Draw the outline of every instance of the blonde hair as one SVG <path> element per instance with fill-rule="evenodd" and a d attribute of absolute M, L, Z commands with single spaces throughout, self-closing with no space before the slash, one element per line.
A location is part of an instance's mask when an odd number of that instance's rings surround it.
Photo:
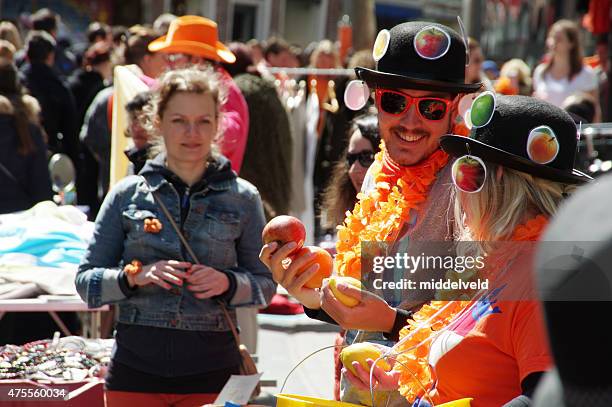
<path fill-rule="evenodd" d="M 531 213 L 550 217 L 554 215 L 560 202 L 576 188 L 572 185 L 551 181 L 495 164 L 486 163 L 487 173 L 482 191 L 475 193 L 467 193 L 455 190 L 454 203 L 455 224 L 456 240 L 472 240 L 477 247 L 477 251 L 487 253 L 490 249 L 490 242 L 509 240 L 515 228 L 526 221 L 525 216 Z M 469 213 L 470 225 L 465 225 L 464 218 L 465 213 Z M 498 172 L 499 168 L 504 168 L 498 181 Z"/>
<path fill-rule="evenodd" d="M 210 94 L 215 102 L 216 115 L 218 127 L 221 119 L 221 107 L 226 99 L 226 89 L 219 74 L 210 66 L 191 66 L 187 68 L 169 71 L 163 74 L 159 79 L 158 85 L 153 94 L 150 102 L 144 107 L 143 122 L 143 127 L 150 134 L 153 147 L 152 151 L 153 155 L 165 150 L 163 143 L 163 138 L 159 130 L 159 123 L 171 98 L 178 93 Z M 218 131 L 223 131 L 220 127 Z"/>
<path fill-rule="evenodd" d="M 504 63 L 500 71 L 500 77 L 505 77 L 509 78 L 514 75 L 518 77 L 520 89 L 519 90 L 519 94 L 527 96 L 531 95 L 532 80 L 531 77 L 531 70 L 527 64 L 522 60 L 518 58 L 514 58 Z"/>
<path fill-rule="evenodd" d="M 13 44 L 16 50 L 20 50 L 23 46 L 23 42 L 20 34 L 18 29 L 12 22 L 8 21 L 2 21 L 0 24 L 0 38 L 8 41 Z"/>
<path fill-rule="evenodd" d="M 320 55 L 328 55 L 333 57 L 334 61 L 334 66 L 337 68 L 341 67 L 340 57 L 336 47 L 330 40 L 321 40 L 311 55 L 310 60 L 310 66 L 315 67 L 318 59 Z"/>
<path fill-rule="evenodd" d="M 2 39 L 0 39 L 0 58 L 4 58 L 10 61 L 13 61 L 14 55 L 16 51 L 14 45 L 10 42 L 6 40 Z"/>

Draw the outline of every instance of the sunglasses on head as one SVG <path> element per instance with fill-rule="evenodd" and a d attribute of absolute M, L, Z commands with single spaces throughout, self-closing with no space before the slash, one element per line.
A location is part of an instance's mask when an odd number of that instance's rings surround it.
<path fill-rule="evenodd" d="M 349 167 L 352 166 L 355 161 L 358 161 L 362 167 L 368 168 L 372 164 L 374 160 L 374 153 L 371 151 L 362 151 L 358 153 L 347 153 L 347 162 Z"/>
<path fill-rule="evenodd" d="M 412 105 L 416 103 L 416 109 L 420 117 L 426 120 L 435 121 L 441 120 L 445 117 L 450 105 L 452 101 L 447 99 L 425 96 L 427 97 L 414 97 L 397 91 L 385 89 L 375 89 L 377 107 L 387 114 L 394 115 L 401 115 L 407 112 Z"/>

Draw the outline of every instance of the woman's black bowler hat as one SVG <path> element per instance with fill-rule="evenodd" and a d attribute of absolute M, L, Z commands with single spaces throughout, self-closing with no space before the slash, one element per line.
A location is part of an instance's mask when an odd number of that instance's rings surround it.
<path fill-rule="evenodd" d="M 591 177 L 573 168 L 578 142 L 578 132 L 572 117 L 562 109 L 547 102 L 532 97 L 495 95 L 495 110 L 489 123 L 476 129 L 469 137 L 458 135 L 445 135 L 441 137 L 440 142 L 442 149 L 452 156 L 459 157 L 465 155 L 477 156 L 486 162 L 495 163 L 542 178 L 562 183 L 577 184 L 591 181 Z M 538 162 L 531 147 L 535 139 L 544 137 L 539 141 L 552 142 L 551 146 L 556 148 L 547 160 Z"/>
<path fill-rule="evenodd" d="M 473 93 L 482 87 L 481 83 L 471 84 L 465 83 L 466 47 L 462 38 L 458 33 L 450 28 L 440 24 L 428 22 L 415 21 L 400 24 L 389 30 L 388 46 L 385 53 L 378 61 L 375 70 L 360 67 L 354 68 L 358 78 L 366 82 L 370 88 L 378 88 L 427 90 L 454 93 Z M 417 52 L 415 37 L 420 33 L 427 30 L 428 26 L 447 34 L 450 44 L 445 54 L 438 58 L 432 59 L 425 58 Z"/>

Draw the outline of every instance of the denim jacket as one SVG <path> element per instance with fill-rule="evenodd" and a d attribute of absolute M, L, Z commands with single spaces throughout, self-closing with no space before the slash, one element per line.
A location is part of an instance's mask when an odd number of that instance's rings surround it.
<path fill-rule="evenodd" d="M 260 197 L 256 188 L 233 173 L 228 160 L 220 156 L 211 162 L 202 180 L 205 185 L 192 194 L 181 197 L 189 200 L 189 212 L 181 218 L 181 198 L 174 187 L 164 176 L 164 156 L 160 155 L 153 160 L 148 161 L 139 175 L 126 177 L 113 187 L 104 201 L 96 221 L 94 235 L 76 276 L 77 291 L 90 307 L 98 307 L 104 304 L 118 303 L 118 320 L 123 323 L 197 331 L 226 331 L 230 328 L 216 299 L 197 300 L 187 288 L 177 286 L 168 291 L 152 283 L 133 290 L 125 289 L 123 266 L 136 259 L 146 265 L 161 260 L 176 260 L 195 261 L 184 256 L 186 252 L 172 226 L 154 200 L 151 191 L 156 191 L 183 232 L 201 263 L 227 273 L 235 286 L 231 297 L 225 300 L 235 323 L 234 307 L 243 306 L 265 307 L 275 292 L 276 287 L 270 273 L 258 258 L 261 245 L 261 234 L 265 221 Z M 144 232 L 144 220 L 148 218 L 158 218 L 163 227 L 159 233 Z"/>

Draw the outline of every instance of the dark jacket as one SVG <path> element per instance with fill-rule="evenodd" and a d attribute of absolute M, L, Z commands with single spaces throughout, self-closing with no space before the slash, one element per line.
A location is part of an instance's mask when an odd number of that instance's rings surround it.
<path fill-rule="evenodd" d="M 247 102 L 250 117 L 254 119 L 250 121 L 247 144 L 242 165 L 240 171 L 240 176 L 255 185 L 259 191 L 264 205 L 264 210 L 268 220 L 277 215 L 288 213 L 292 187 L 291 182 L 292 154 L 292 139 L 288 116 L 277 94 L 273 84 L 260 77 L 248 73 L 235 77 L 234 81 L 239 88 Z"/>
<path fill-rule="evenodd" d="M 76 185 L 78 193 L 77 197 L 79 205 L 85 205 L 89 207 L 89 211 L 90 219 L 94 219 L 100 205 L 100 201 L 98 195 L 98 180 L 99 168 L 98 163 L 93 154 L 85 146 L 81 144 L 79 161 L 76 164 L 78 171 L 77 183 Z M 74 97 L 74 101 L 78 101 L 77 107 L 77 131 L 80 131 L 82 125 L 88 108 L 94 99 L 98 92 L 105 88 L 104 78 L 97 72 L 78 69 L 72 74 L 68 80 L 68 86 Z"/>
<path fill-rule="evenodd" d="M 53 152 L 62 152 L 68 154 L 76 164 L 78 156 L 78 147 L 77 112 L 72 94 L 65 84 L 58 76 L 52 68 L 44 64 L 33 64 L 26 63 L 20 70 L 23 84 L 38 101 L 41 107 L 42 117 L 42 124 L 47 134 L 49 149 Z M 63 137 L 57 137 L 60 132 Z"/>
<path fill-rule="evenodd" d="M 93 71 L 89 71 L 82 69 L 78 69 L 68 78 L 68 86 L 74 97 L 74 100 L 79 102 L 76 107 L 78 120 L 77 125 L 77 130 L 81 128 L 87 109 L 99 91 L 105 87 L 104 78 L 97 72 Z"/>
<path fill-rule="evenodd" d="M 47 150 L 38 126 L 30 125 L 31 136 L 35 145 L 35 151 L 27 156 L 18 154 L 18 137 L 12 115 L 0 113 L 0 191 L 2 191 L 2 199 L 0 199 L 0 213 L 9 213 L 28 209 L 36 203 L 52 198 L 51 182 L 47 165 Z"/>
<path fill-rule="evenodd" d="M 350 122 L 356 114 L 344 105 L 344 91 L 346 84 L 346 80 L 338 80 L 336 84 L 336 93 L 339 104 L 339 110 L 335 113 L 325 112 L 324 124 L 317 146 L 313 179 L 315 199 L 315 213 L 317 217 L 315 236 L 318 236 L 322 231 L 319 220 L 319 216 L 321 211 L 322 195 L 331 178 L 332 172 L 335 165 L 341 157 L 343 152 L 347 147 L 350 136 L 348 132 L 350 126 Z"/>

